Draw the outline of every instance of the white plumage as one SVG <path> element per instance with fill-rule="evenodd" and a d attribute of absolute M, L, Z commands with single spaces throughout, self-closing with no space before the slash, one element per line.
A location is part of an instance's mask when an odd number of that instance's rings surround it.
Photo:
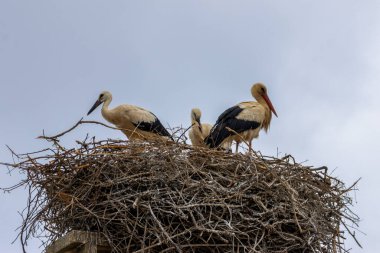
<path fill-rule="evenodd" d="M 205 147 L 204 139 L 208 136 L 213 125 L 205 123 L 202 124 L 200 120 L 201 116 L 201 110 L 197 108 L 193 108 L 191 111 L 191 128 L 189 132 L 189 137 L 193 146 L 200 146 Z"/>
<path fill-rule="evenodd" d="M 208 137 L 205 138 L 205 143 L 211 148 L 222 146 L 225 142 L 231 144 L 234 140 L 238 143 L 242 141 L 248 143 L 249 149 L 251 152 L 253 138 L 257 138 L 261 129 L 268 130 L 271 122 L 271 111 L 277 116 L 277 114 L 268 96 L 266 87 L 261 83 L 257 83 L 251 87 L 251 95 L 258 101 L 243 102 L 226 110 L 219 116 Z"/>
<path fill-rule="evenodd" d="M 151 112 L 147 110 L 137 106 L 126 104 L 120 105 L 112 109 L 109 109 L 109 106 L 112 100 L 112 95 L 109 91 L 105 91 L 100 94 L 98 99 L 88 113 L 88 115 L 93 111 L 101 104 L 103 104 L 101 112 L 103 117 L 108 121 L 113 124 L 120 129 L 130 140 L 139 139 L 148 139 L 166 137 L 172 138 L 168 131 L 165 129 L 157 117 Z"/>

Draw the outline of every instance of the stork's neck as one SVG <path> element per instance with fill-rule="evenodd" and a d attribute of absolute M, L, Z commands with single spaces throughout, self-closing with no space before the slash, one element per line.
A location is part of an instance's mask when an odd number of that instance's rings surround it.
<path fill-rule="evenodd" d="M 112 98 L 109 98 L 105 100 L 102 107 L 102 110 L 110 110 L 108 108 L 112 100 Z"/>
<path fill-rule="evenodd" d="M 259 104 L 263 106 L 264 110 L 265 110 L 264 119 L 262 123 L 262 129 L 263 127 L 265 131 L 268 131 L 269 127 L 270 127 L 271 117 L 272 116 L 271 111 L 267 103 L 263 97 L 260 94 L 256 93 L 252 93 L 253 97 L 256 99 Z"/>
<path fill-rule="evenodd" d="M 252 94 L 254 98 L 255 98 L 257 102 L 264 106 L 268 107 L 269 108 L 266 102 L 262 96 L 258 94 L 254 94 L 256 93 Z"/>
<path fill-rule="evenodd" d="M 199 125 L 197 121 L 196 121 L 192 116 L 191 121 L 192 126 L 198 126 Z"/>
<path fill-rule="evenodd" d="M 112 98 L 108 98 L 110 99 L 105 100 L 102 106 L 101 112 L 104 118 L 108 121 L 114 124 L 115 124 L 114 119 L 113 121 L 114 117 L 112 117 L 112 110 L 109 109 L 109 106 L 112 100 Z"/>
<path fill-rule="evenodd" d="M 264 107 L 265 111 L 265 114 L 264 119 L 262 125 L 262 129 L 263 127 L 266 132 L 269 130 L 269 129 L 271 121 L 272 114 L 270 109 L 268 105 L 265 101 L 266 100 L 262 99 L 264 101 L 262 102 L 257 101 Z"/>
<path fill-rule="evenodd" d="M 193 116 L 191 119 L 191 120 L 193 131 L 198 131 L 196 132 L 202 133 L 202 125 L 200 124 L 199 123 Z"/>

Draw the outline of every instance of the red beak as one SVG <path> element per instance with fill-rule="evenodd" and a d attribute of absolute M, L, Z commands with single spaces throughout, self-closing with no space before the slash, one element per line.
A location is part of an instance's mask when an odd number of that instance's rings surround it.
<path fill-rule="evenodd" d="M 277 118 L 278 116 L 268 96 L 266 95 L 268 94 L 263 94 L 262 96 L 266 102 L 270 109 L 274 114 Z"/>

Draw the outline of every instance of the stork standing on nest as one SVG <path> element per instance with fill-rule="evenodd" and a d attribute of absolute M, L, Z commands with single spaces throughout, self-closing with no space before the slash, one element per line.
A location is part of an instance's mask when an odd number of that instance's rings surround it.
<path fill-rule="evenodd" d="M 201 115 L 201 110 L 197 108 L 193 108 L 191 111 L 191 128 L 189 132 L 189 137 L 193 146 L 201 146 L 205 147 L 204 139 L 208 136 L 213 125 L 205 123 L 202 124 L 200 121 Z"/>
<path fill-rule="evenodd" d="M 189 132 L 189 136 L 193 146 L 207 147 L 205 144 L 204 139 L 209 135 L 212 128 L 212 125 L 207 123 L 201 123 L 200 119 L 202 114 L 200 109 L 198 108 L 193 108 L 191 111 L 191 128 Z M 229 143 L 224 143 L 222 146 L 223 149 L 228 150 L 230 149 L 231 144 Z"/>
<path fill-rule="evenodd" d="M 132 105 L 126 104 L 120 105 L 112 109 L 109 109 L 109 106 L 112 100 L 112 95 L 109 91 L 105 91 L 100 94 L 98 99 L 89 111 L 87 115 L 93 112 L 99 105 L 103 104 L 101 111 L 103 117 L 109 122 L 113 124 L 123 132 L 130 140 L 139 139 L 145 140 L 155 138 L 167 137 L 173 140 L 173 139 L 169 133 L 161 123 L 157 117 L 151 112 L 140 107 Z"/>
<path fill-rule="evenodd" d="M 257 101 L 242 102 L 224 111 L 218 118 L 209 135 L 205 139 L 205 144 L 211 148 L 219 147 L 225 143 L 232 143 L 233 139 L 238 143 L 242 141 L 248 143 L 250 152 L 252 149 L 252 142 L 253 138 L 257 138 L 261 129 L 263 129 L 267 132 L 271 123 L 272 111 L 277 118 L 277 114 L 267 94 L 267 89 L 263 83 L 255 83 L 251 89 L 251 94 Z"/>

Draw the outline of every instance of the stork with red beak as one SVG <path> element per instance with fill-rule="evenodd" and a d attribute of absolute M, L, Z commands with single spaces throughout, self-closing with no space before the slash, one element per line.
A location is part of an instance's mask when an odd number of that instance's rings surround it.
<path fill-rule="evenodd" d="M 209 135 L 205 139 L 205 144 L 211 148 L 219 147 L 225 143 L 232 143 L 233 139 L 237 142 L 245 141 L 248 145 L 251 152 L 252 148 L 252 140 L 258 137 L 260 129 L 264 129 L 267 133 L 271 122 L 272 112 L 277 118 L 277 114 L 267 94 L 267 89 L 263 83 L 255 83 L 251 89 L 251 94 L 257 101 L 242 102 L 224 111 L 218 118 Z"/>

